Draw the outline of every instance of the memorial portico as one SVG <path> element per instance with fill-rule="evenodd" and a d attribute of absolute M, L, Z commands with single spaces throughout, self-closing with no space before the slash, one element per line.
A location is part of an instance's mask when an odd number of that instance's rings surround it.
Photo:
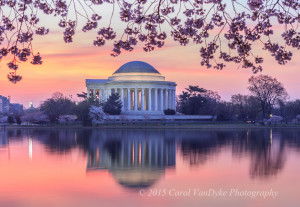
<path fill-rule="evenodd" d="M 117 70 L 107 79 L 86 79 L 86 83 L 88 96 L 94 95 L 101 102 L 99 103 L 106 101 L 109 96 L 113 93 L 118 93 L 123 106 L 122 109 L 122 114 L 147 114 L 152 115 L 159 114 L 163 114 L 163 110 L 168 109 L 175 109 L 176 97 L 176 82 L 165 81 L 165 77 L 160 74 L 155 68 L 147 63 L 139 61 L 133 61 L 125 64 Z"/>

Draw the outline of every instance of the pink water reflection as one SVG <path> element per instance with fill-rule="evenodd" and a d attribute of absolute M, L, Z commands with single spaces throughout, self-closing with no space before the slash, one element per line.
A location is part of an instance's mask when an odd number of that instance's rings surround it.
<path fill-rule="evenodd" d="M 276 130 L 272 133 L 268 130 L 253 132 L 247 137 L 248 131 L 227 132 L 159 130 L 155 131 L 135 130 L 122 130 L 118 132 L 106 131 L 81 132 L 77 130 L 49 132 L 45 131 L 23 130 L 0 132 L 1 143 L 0 154 L 0 206 L 129 206 L 256 206 L 297 206 L 300 200 L 298 195 L 300 191 L 298 185 L 300 168 L 299 161 L 299 130 L 292 130 L 284 131 Z M 193 191 L 196 189 L 205 191 L 210 189 L 228 191 L 232 189 L 255 191 L 267 191 L 271 189 L 280 193 L 274 198 L 255 198 L 236 196 L 215 197 L 207 196 L 196 196 L 192 193 L 188 196 L 174 196 L 175 192 Z M 153 196 L 152 191 L 163 191 L 167 193 L 163 196 Z M 143 188 L 143 195 L 138 194 Z"/>

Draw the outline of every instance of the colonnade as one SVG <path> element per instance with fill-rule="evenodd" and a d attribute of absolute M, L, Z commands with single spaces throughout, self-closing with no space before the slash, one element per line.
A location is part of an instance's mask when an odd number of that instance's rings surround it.
<path fill-rule="evenodd" d="M 136 167 L 151 167 L 153 168 L 158 167 L 158 168 L 171 166 L 175 166 L 176 160 L 176 149 L 175 140 L 169 141 L 162 139 L 148 139 L 144 140 L 129 138 L 130 139 L 114 140 L 114 141 L 119 144 L 114 146 L 119 146 L 118 151 L 116 151 L 117 155 L 111 153 L 110 149 L 104 146 L 110 146 L 105 144 L 97 146 L 95 149 L 89 150 L 88 154 L 87 169 L 96 168 L 105 169 L 115 167 L 121 168 Z M 112 157 L 116 157 L 113 161 Z"/>
<path fill-rule="evenodd" d="M 96 98 L 100 100 L 100 102 L 104 101 L 113 93 L 117 93 L 120 95 L 120 99 L 122 103 L 122 111 L 162 111 L 166 109 L 175 109 L 176 105 L 175 106 L 176 101 L 175 88 L 166 88 L 125 88 L 93 89 L 89 89 L 88 94 L 89 96 L 93 94 Z"/>

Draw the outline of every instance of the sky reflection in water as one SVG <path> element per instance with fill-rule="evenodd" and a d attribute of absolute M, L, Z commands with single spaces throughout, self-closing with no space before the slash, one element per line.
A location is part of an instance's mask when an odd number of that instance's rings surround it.
<path fill-rule="evenodd" d="M 175 130 L 101 129 L 97 130 L 85 129 L 33 129 L 11 130 L 0 131 L 0 206 L 100 206 L 173 206 L 278 206 L 296 206 L 300 202 L 299 195 L 300 191 L 298 186 L 300 167 L 299 163 L 300 151 L 300 129 L 278 129 L 200 130 Z M 192 195 L 195 189 L 203 191 L 214 190 L 229 191 L 233 189 L 253 191 L 277 191 L 279 195 L 274 198 L 253 198 L 245 196 L 196 196 Z M 175 196 L 176 192 L 181 192 L 186 195 Z"/>

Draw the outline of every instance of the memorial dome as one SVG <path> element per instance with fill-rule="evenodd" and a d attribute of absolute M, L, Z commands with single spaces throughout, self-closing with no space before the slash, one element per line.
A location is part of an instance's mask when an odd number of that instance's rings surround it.
<path fill-rule="evenodd" d="M 117 70 L 112 74 L 129 73 L 155 73 L 160 74 L 153 66 L 145 62 L 141 61 L 133 61 L 126 63 L 123 65 Z"/>

